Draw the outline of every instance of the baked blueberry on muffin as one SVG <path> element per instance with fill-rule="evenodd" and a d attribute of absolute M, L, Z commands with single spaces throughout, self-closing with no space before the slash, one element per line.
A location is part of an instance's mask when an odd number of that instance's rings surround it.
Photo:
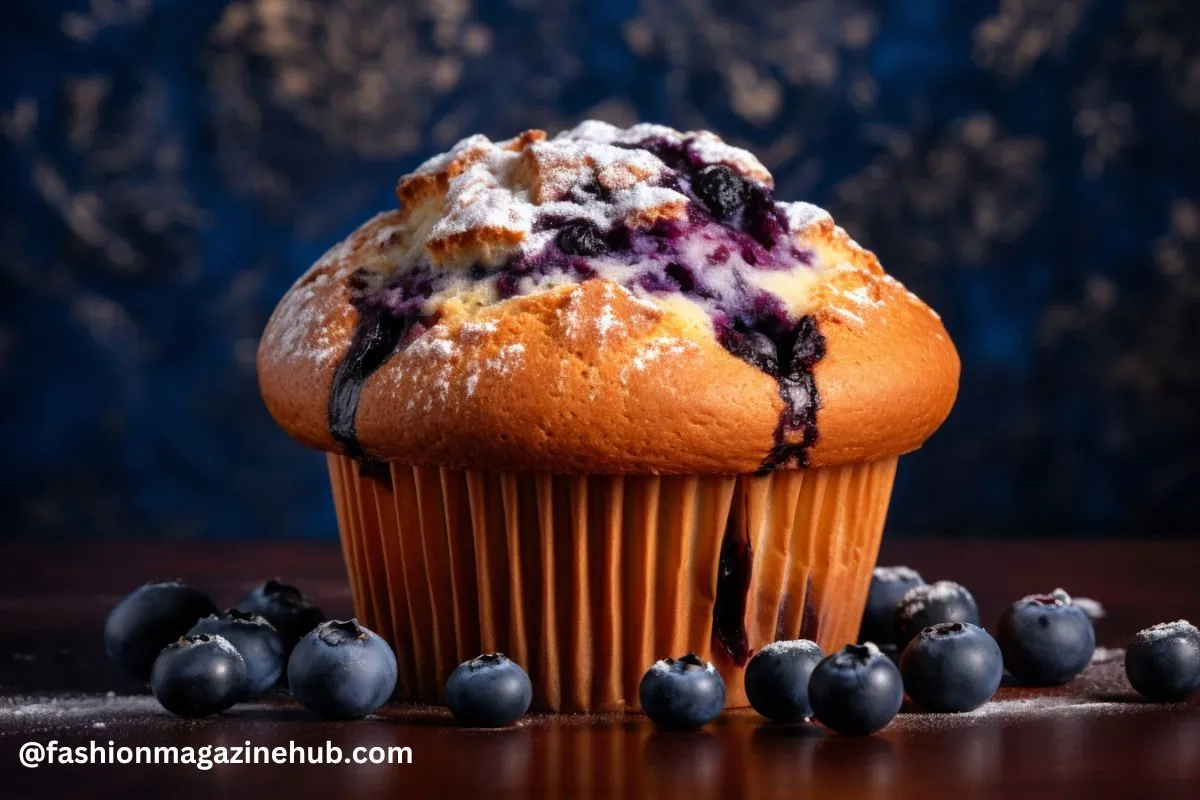
<path fill-rule="evenodd" d="M 326 451 L 357 615 L 393 643 L 400 665 L 399 697 L 433 701 L 450 670 L 479 652 L 501 651 L 530 671 L 536 709 L 597 710 L 635 706 L 644 667 L 664 656 L 690 651 L 717 664 L 729 687 L 728 705 L 745 705 L 740 672 L 755 650 L 774 640 L 813 639 L 828 653 L 856 638 L 899 454 L 915 449 L 945 420 L 957 392 L 959 359 L 938 317 L 814 205 L 776 201 L 770 174 L 755 157 L 706 132 L 688 133 L 645 123 L 628 129 L 587 121 L 551 139 L 536 129 L 499 143 L 473 135 L 399 180 L 399 208 L 376 216 L 319 260 L 281 300 L 261 340 L 258 368 L 263 396 L 276 421 L 301 442 Z"/>

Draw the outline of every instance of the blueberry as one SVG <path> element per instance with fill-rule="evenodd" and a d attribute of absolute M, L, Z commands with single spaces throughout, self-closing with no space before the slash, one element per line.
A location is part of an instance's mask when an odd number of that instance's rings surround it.
<path fill-rule="evenodd" d="M 278 632 L 283 643 L 285 656 L 290 653 L 299 641 L 319 624 L 327 619 L 324 613 L 296 587 L 272 579 L 244 595 L 234 606 L 236 610 L 264 617 Z"/>
<path fill-rule="evenodd" d="M 1095 647 L 1095 637 L 1092 622 L 1080 607 L 1074 605 L 1066 592 L 1058 588 L 1052 594 L 1032 595 L 1019 600 L 1006 610 L 999 623 L 996 637 L 1002 652 L 1005 667 L 1018 681 L 1033 685 L 1056 685 L 1065 683 L 1080 674 L 1090 663 Z"/>
<path fill-rule="evenodd" d="M 143 680 L 149 680 L 155 659 L 163 648 L 186 633 L 199 618 L 215 613 L 217 609 L 209 598 L 196 589 L 177 580 L 146 583 L 122 599 L 112 610 L 106 620 L 104 631 L 105 650 L 110 659 L 125 671 Z"/>
<path fill-rule="evenodd" d="M 245 663 L 238 651 L 228 640 L 219 635 L 197 634 L 183 637 L 163 649 L 154 663 L 150 682 L 153 694 L 165 709 L 178 716 L 194 718 L 209 716 L 228 709 L 243 695 L 246 681 Z"/>
<path fill-rule="evenodd" d="M 341 621 L 333 620 L 321 623 L 297 644 L 288 661 L 287 674 L 291 690 L 297 701 L 319 716 L 330 719 L 357 719 L 376 711 L 386 703 L 394 691 L 397 678 L 397 663 L 392 649 L 382 638 L 358 624 L 357 620 Z"/>
<path fill-rule="evenodd" d="M 264 617 L 230 609 L 220 616 L 210 615 L 201 619 L 188 631 L 188 635 L 201 634 L 219 635 L 231 643 L 244 659 L 247 677 L 244 693 L 240 699 L 251 699 L 261 696 L 271 689 L 279 679 L 284 667 L 284 654 L 282 641 L 277 631 Z"/>
<path fill-rule="evenodd" d="M 1139 632 L 1126 651 L 1125 667 L 1130 683 L 1137 692 L 1150 700 L 1158 702 L 1174 702 L 1183 700 L 1200 689 L 1200 629 L 1184 620 L 1156 625 Z"/>
<path fill-rule="evenodd" d="M 973 710 L 988 701 L 998 689 L 1003 674 L 1003 661 L 999 647 L 989 634 L 981 628 L 969 623 L 951 622 L 938 624 L 925 629 L 909 643 L 900 658 L 900 668 L 905 690 L 912 700 L 926 710 L 937 712 L 960 712 Z"/>
<path fill-rule="evenodd" d="M 722 712 L 725 702 L 725 684 L 711 662 L 703 662 L 692 652 L 679 658 L 659 660 L 644 674 L 639 687 L 639 700 L 644 711 L 653 722 L 663 728 L 675 730 L 695 730 L 712 721 Z"/>
<path fill-rule="evenodd" d="M 499 652 L 482 655 L 460 664 L 451 674 L 446 683 L 445 690 L 446 701 L 454 717 L 460 724 L 473 727 L 501 727 L 514 722 L 527 711 L 532 701 L 532 684 L 527 674 L 519 665 Z"/>
<path fill-rule="evenodd" d="M 895 643 L 901 650 L 925 628 L 944 622 L 962 622 L 980 626 L 980 616 L 975 600 L 965 588 L 955 582 L 942 580 L 932 584 L 923 584 L 910 588 L 903 594 L 895 612 Z"/>
<path fill-rule="evenodd" d="M 557 237 L 557 243 L 565 254 L 580 256 L 593 256 L 601 254 L 607 250 L 603 234 L 595 224 L 589 220 L 573 220 L 565 225 L 560 231 Z"/>
<path fill-rule="evenodd" d="M 777 722 L 790 722 L 809 719 L 813 712 L 808 696 L 808 683 L 813 670 L 825 655 L 816 643 L 807 640 L 773 642 L 760 649 L 749 662 L 744 675 L 744 687 L 751 706 L 765 717 Z"/>
<path fill-rule="evenodd" d="M 882 647 L 886 645 L 895 643 L 896 635 L 895 624 L 896 610 L 900 600 L 908 589 L 925 583 L 916 571 L 904 566 L 896 567 L 876 567 L 873 572 L 868 597 L 859 632 L 859 643 L 873 642 Z"/>
<path fill-rule="evenodd" d="M 821 661 L 812 672 L 808 693 L 816 719 L 836 732 L 847 735 L 866 735 L 883 728 L 900 711 L 904 694 L 901 676 L 895 664 L 872 643 L 861 645 L 851 644 Z"/>
<path fill-rule="evenodd" d="M 725 165 L 713 165 L 704 168 L 696 174 L 692 186 L 695 193 L 713 215 L 719 219 L 728 219 L 738 212 L 746 202 L 747 190 L 746 181 Z"/>

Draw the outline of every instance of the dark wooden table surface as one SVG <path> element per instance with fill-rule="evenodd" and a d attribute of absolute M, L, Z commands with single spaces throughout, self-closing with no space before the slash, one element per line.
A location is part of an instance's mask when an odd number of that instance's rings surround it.
<path fill-rule="evenodd" d="M 322 723 L 283 699 L 241 707 L 217 718 L 191 722 L 169 717 L 140 686 L 122 676 L 104 657 L 99 633 L 107 611 L 124 593 L 147 579 L 178 575 L 206 589 L 220 605 L 230 602 L 257 579 L 279 575 L 308 589 L 332 615 L 350 613 L 349 594 L 336 544 L 209 544 L 201 545 L 104 544 L 0 546 L 0 798 L 73 796 L 174 797 L 260 794 L 266 797 L 413 796 L 482 797 L 530 796 L 829 797 L 979 797 L 1200 798 L 1200 697 L 1182 705 L 1158 706 L 1139 702 L 1126 683 L 1119 654 L 1094 664 L 1084 676 L 1060 690 L 1003 687 L 994 702 L 967 715 L 927 715 L 908 708 L 883 732 L 865 739 L 841 738 L 813 725 L 774 728 L 749 711 L 729 712 L 701 733 L 657 733 L 643 717 L 529 717 L 512 730 L 457 730 L 442 709 L 391 707 L 379 718 L 351 723 Z M 1200 616 L 1200 542 L 1117 542 L 886 542 L 882 562 L 910 564 L 930 579 L 955 578 L 972 588 L 989 625 L 1012 598 L 1057 587 L 1102 601 L 1109 615 L 1096 624 L 1100 645 L 1117 649 L 1139 628 L 1156 622 Z M 411 748 L 411 765 L 218 765 L 205 772 L 190 766 L 19 766 L 18 749 L 24 742 L 53 740 L 66 745 L 189 745 L 322 746 L 327 740 L 341 748 L 401 745 Z"/>

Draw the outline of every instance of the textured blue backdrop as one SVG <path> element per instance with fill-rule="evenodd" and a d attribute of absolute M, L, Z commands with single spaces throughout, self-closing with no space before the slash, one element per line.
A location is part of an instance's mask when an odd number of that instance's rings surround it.
<path fill-rule="evenodd" d="M 556 130 L 585 117 L 709 128 L 756 151 L 776 174 L 780 197 L 819 202 L 943 315 L 965 361 L 961 398 L 948 424 L 922 451 L 902 461 L 889 528 L 893 533 L 1186 534 L 1200 530 L 1200 278 L 1200 5 L 1191 0 L 808 0 L 631 0 L 598 2 L 539 0 L 242 0 L 8 0 L 0 11 L 0 410 L 0 534 L 9 537 L 321 537 L 335 534 L 322 457 L 290 442 L 270 421 L 258 399 L 252 362 L 257 336 L 279 295 L 314 258 L 371 212 L 392 204 L 395 177 L 472 131 L 503 137 L 532 126 Z"/>

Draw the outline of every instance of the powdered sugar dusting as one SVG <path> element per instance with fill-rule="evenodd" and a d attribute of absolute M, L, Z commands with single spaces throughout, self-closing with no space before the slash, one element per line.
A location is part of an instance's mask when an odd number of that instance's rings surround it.
<path fill-rule="evenodd" d="M 660 659 L 652 665 L 651 670 L 657 673 L 666 674 L 672 672 L 674 662 L 678 664 L 678 659 Z M 716 671 L 712 661 L 704 662 L 704 668 L 705 672 L 712 673 Z"/>
<path fill-rule="evenodd" d="M 762 647 L 758 653 L 779 654 L 799 653 L 821 657 L 824 653 L 816 642 L 804 639 L 784 640 L 772 642 Z"/>
<path fill-rule="evenodd" d="M 888 567 L 875 567 L 873 571 L 873 577 L 882 582 L 894 582 L 901 581 L 906 582 L 919 581 L 923 580 L 917 571 L 907 566 L 894 566 Z"/>
<path fill-rule="evenodd" d="M 630 367 L 634 370 L 639 372 L 644 371 L 656 362 L 665 357 L 683 355 L 691 351 L 698 350 L 698 346 L 693 342 L 673 337 L 656 337 L 643 344 L 636 352 L 630 362 Z"/>
<path fill-rule="evenodd" d="M 962 586 L 952 581 L 943 580 L 930 584 L 925 584 L 911 588 L 904 595 L 899 606 L 901 615 L 910 617 L 926 609 L 930 603 L 945 601 L 960 595 L 970 597 L 970 593 Z"/>
<path fill-rule="evenodd" d="M 1115 714 L 1142 713 L 1149 709 L 1149 704 L 1090 700 L 1085 697 L 1050 695 L 1029 698 L 993 700 L 969 712 L 949 714 L 900 714 L 894 723 L 908 729 L 918 730 L 922 729 L 931 730 L 968 726 L 979 724 L 1017 724 L 1059 717 L 1097 716 Z"/>
<path fill-rule="evenodd" d="M 1160 623 L 1139 631 L 1134 638 L 1136 642 L 1147 644 L 1153 643 L 1161 640 L 1181 635 L 1200 636 L 1200 630 L 1186 620 L 1181 619 L 1173 622 Z"/>
<path fill-rule="evenodd" d="M 430 159 L 401 180 L 401 195 L 408 198 L 414 245 L 426 247 L 437 266 L 464 267 L 481 261 L 494 263 L 515 252 L 532 253 L 547 245 L 547 237 L 535 235 L 540 220 L 558 220 L 589 220 L 604 230 L 621 220 L 633 226 L 647 225 L 662 217 L 680 218 L 689 202 L 687 196 L 662 183 L 670 171 L 659 157 L 641 145 L 648 141 L 670 142 L 686 148 L 701 164 L 722 164 L 767 187 L 773 183 L 769 172 L 750 152 L 731 146 L 709 131 L 683 133 L 664 126 L 642 124 L 625 129 L 589 120 L 546 141 L 536 137 L 495 143 L 479 134 L 460 141 L 448 152 Z M 790 212 L 797 224 L 820 217 L 817 207 L 804 204 Z M 444 198 L 430 177 L 446 181 Z M 390 240 L 390 233 L 379 231 L 380 243 Z"/>
<path fill-rule="evenodd" d="M 113 722 L 134 719 L 141 721 L 157 719 L 166 724 L 175 724 L 179 719 L 166 711 L 151 694 L 123 696 L 110 691 L 104 695 L 90 694 L 49 694 L 0 697 L 0 726 L 19 728 L 27 732 L 61 733 L 74 728 L 85 729 L 103 729 Z M 238 703 L 237 711 L 261 711 L 272 708 L 268 703 Z"/>
<path fill-rule="evenodd" d="M 1092 664 L 1102 664 L 1122 659 L 1126 652 L 1124 648 L 1110 648 L 1097 646 L 1094 650 L 1091 661 Z"/>
<path fill-rule="evenodd" d="M 802 233 L 809 228 L 827 220 L 831 221 L 833 217 L 824 209 L 808 202 L 793 202 L 789 203 L 780 203 L 787 217 L 789 229 L 794 235 Z"/>
<path fill-rule="evenodd" d="M 1073 603 L 1081 609 L 1090 619 L 1095 620 L 1104 619 L 1107 615 L 1106 609 L 1100 602 L 1091 598 L 1077 596 L 1073 598 Z"/>
<path fill-rule="evenodd" d="M 1064 606 L 1071 605 L 1072 601 L 1070 596 L 1064 589 L 1057 588 L 1049 594 L 1033 594 L 1025 596 L 1018 602 L 1022 604 L 1036 603 L 1048 606 L 1047 599 L 1051 600 L 1053 605 L 1058 606 Z"/>

